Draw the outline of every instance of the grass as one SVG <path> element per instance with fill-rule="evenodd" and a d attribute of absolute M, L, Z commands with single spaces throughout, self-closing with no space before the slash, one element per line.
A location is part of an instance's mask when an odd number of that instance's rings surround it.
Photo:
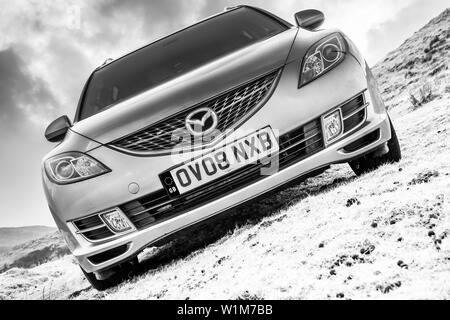
<path fill-rule="evenodd" d="M 414 110 L 429 102 L 433 100 L 434 96 L 433 95 L 432 87 L 430 83 L 426 83 L 419 88 L 418 96 L 416 99 L 416 97 L 411 91 L 410 94 L 410 100 L 413 110 Z"/>

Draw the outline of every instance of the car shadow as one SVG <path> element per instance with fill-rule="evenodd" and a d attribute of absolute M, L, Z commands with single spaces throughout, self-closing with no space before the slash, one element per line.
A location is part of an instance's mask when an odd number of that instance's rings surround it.
<path fill-rule="evenodd" d="M 140 262 L 135 271 L 138 275 L 161 268 L 175 261 L 185 258 L 194 252 L 218 241 L 227 235 L 231 234 L 238 228 L 245 226 L 251 226 L 260 223 L 263 219 L 274 215 L 284 209 L 296 204 L 306 197 L 316 195 L 330 190 L 343 183 L 347 183 L 354 180 L 356 176 L 345 169 L 332 167 L 332 168 L 315 177 L 309 178 L 297 184 L 254 201 L 249 202 L 214 219 L 214 223 L 205 224 L 190 230 L 188 234 L 181 235 L 175 240 L 158 248 L 154 248 L 149 256 L 147 256 Z"/>

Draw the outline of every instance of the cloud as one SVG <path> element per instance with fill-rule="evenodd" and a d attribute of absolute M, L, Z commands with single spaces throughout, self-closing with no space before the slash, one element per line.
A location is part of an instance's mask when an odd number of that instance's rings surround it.
<path fill-rule="evenodd" d="M 406 6 L 396 14 L 383 21 L 376 24 L 367 31 L 367 39 L 371 46 L 371 56 L 376 57 L 377 60 L 382 58 L 387 52 L 393 50 L 420 28 L 426 24 L 432 17 L 436 16 L 445 9 L 449 5 L 444 1 L 428 1 L 425 6 L 422 0 L 413 0 Z"/>
<path fill-rule="evenodd" d="M 106 16 L 115 17 L 124 13 L 125 12 L 132 12 L 136 21 L 143 21 L 146 33 L 154 34 L 156 30 L 173 30 L 182 26 L 192 13 L 192 9 L 197 10 L 200 1 L 181 1 L 173 0 L 157 1 L 135 0 L 110 0 L 100 4 L 97 11 L 106 15 Z"/>
<path fill-rule="evenodd" d="M 56 112 L 58 104 L 45 82 L 41 79 L 28 73 L 21 59 L 11 47 L 0 52 L 0 86 L 1 120 L 2 126 L 13 126 L 19 124 L 20 119 L 26 118 L 26 114 L 30 112 L 35 116 L 40 116 L 44 117 L 53 116 Z"/>
<path fill-rule="evenodd" d="M 44 144 L 42 118 L 52 118 L 57 112 L 57 102 L 45 82 L 41 79 L 29 73 L 24 63 L 13 47 L 0 51 L 0 169 L 0 192 L 2 199 L 0 206 L 0 215 L 2 224 L 12 225 L 51 224 L 50 217 L 47 212 L 40 181 L 40 161 L 43 155 L 50 150 L 50 145 Z"/>

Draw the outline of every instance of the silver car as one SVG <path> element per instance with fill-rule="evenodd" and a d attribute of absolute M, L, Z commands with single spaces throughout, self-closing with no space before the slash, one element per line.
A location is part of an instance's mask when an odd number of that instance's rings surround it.
<path fill-rule="evenodd" d="M 83 89 L 73 123 L 64 115 L 50 124 L 45 135 L 50 142 L 60 142 L 43 160 L 42 170 L 43 184 L 50 210 L 71 251 L 78 261 L 86 277 L 94 287 L 101 290 L 117 282 L 123 273 L 137 262 L 137 255 L 147 247 L 161 244 L 196 225 L 239 205 L 307 177 L 319 174 L 335 163 L 348 163 L 358 176 L 384 163 L 399 161 L 401 157 L 399 143 L 371 72 L 357 48 L 341 31 L 319 29 L 325 16 L 318 10 L 305 10 L 295 14 L 297 27 L 264 10 L 247 6 L 231 8 L 101 66 L 92 73 Z"/>

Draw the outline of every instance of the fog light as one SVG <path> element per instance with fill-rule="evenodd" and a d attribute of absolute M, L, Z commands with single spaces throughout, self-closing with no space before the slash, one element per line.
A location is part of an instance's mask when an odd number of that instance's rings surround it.
<path fill-rule="evenodd" d="M 325 134 L 325 137 L 326 143 L 330 143 L 331 141 L 335 139 L 341 134 L 343 130 L 342 125 L 342 120 L 340 108 L 334 112 L 324 117 L 323 122 Z"/>
<path fill-rule="evenodd" d="M 117 233 L 121 233 L 132 230 L 134 228 L 133 227 L 129 221 L 121 212 L 117 210 L 113 210 L 102 214 L 100 216 L 102 219 L 113 232 Z"/>

